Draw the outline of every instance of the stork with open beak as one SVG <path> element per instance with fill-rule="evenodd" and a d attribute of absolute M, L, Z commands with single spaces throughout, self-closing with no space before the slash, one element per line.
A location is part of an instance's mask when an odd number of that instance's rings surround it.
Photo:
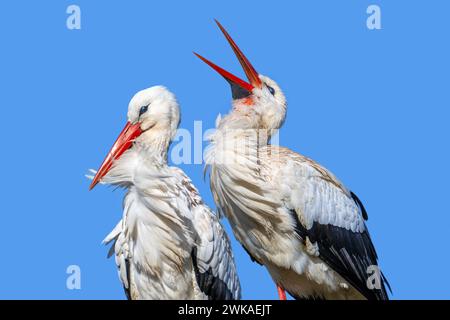
<path fill-rule="evenodd" d="M 210 170 L 210 185 L 218 208 L 229 219 L 235 235 L 253 260 L 266 267 L 278 287 L 280 299 L 285 299 L 285 290 L 295 298 L 350 299 L 389 299 L 385 288 L 386 280 L 380 271 L 378 278 L 369 278 L 378 270 L 377 255 L 366 226 L 367 214 L 360 200 L 331 173 L 316 162 L 286 148 L 268 144 L 271 135 L 282 126 L 286 113 L 286 98 L 278 85 L 271 79 L 258 73 L 224 28 L 216 21 L 232 48 L 247 76 L 248 82 L 233 75 L 200 55 L 195 54 L 226 79 L 231 86 L 233 99 L 231 112 L 217 121 L 217 130 L 212 136 L 205 160 Z"/>
<path fill-rule="evenodd" d="M 114 253 L 121 282 L 129 299 L 213 299 L 224 300 L 240 298 L 240 285 L 229 240 L 219 220 L 205 204 L 191 181 L 180 168 L 168 166 L 167 155 L 169 145 L 176 132 L 180 118 L 179 107 L 174 95 L 163 86 L 156 86 L 138 92 L 130 101 L 128 111 L 128 121 L 93 179 L 90 189 L 94 188 L 98 182 L 115 185 L 127 189 L 124 204 L 123 216 L 115 228 L 105 239 L 105 243 L 113 242 L 109 257 Z"/>

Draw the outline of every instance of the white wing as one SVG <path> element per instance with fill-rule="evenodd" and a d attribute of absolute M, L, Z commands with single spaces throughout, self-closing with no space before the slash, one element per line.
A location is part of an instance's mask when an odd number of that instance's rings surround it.
<path fill-rule="evenodd" d="M 362 232 L 366 229 L 361 207 L 355 201 L 350 192 L 338 181 L 334 175 L 313 161 L 298 154 L 290 152 L 288 157 L 283 156 L 284 164 L 278 167 L 277 182 L 280 187 L 281 195 L 283 200 L 289 209 L 294 209 L 303 225 L 309 229 L 316 222 L 323 224 L 329 224 L 347 229 L 356 232 Z"/>
<path fill-rule="evenodd" d="M 201 290 L 212 300 L 236 300 L 241 298 L 241 290 L 229 239 L 218 219 L 207 207 L 202 206 L 195 212 L 193 224 L 199 238 L 193 252 L 193 261 L 197 282 Z"/>
<path fill-rule="evenodd" d="M 277 182 L 280 187 L 282 200 L 291 212 L 297 222 L 297 231 L 302 240 L 318 246 L 316 254 L 334 270 L 368 299 L 388 299 L 384 284 L 389 284 L 381 273 L 381 289 L 377 290 L 368 289 L 366 282 L 369 274 L 367 272 L 368 266 L 377 266 L 377 255 L 364 221 L 367 217 L 364 207 L 356 195 L 349 191 L 327 170 L 311 160 L 284 148 L 272 147 L 272 156 L 279 157 L 271 159 L 272 164 L 281 159 L 283 165 L 278 165 Z"/>
<path fill-rule="evenodd" d="M 196 280 L 201 291 L 207 295 L 210 300 L 236 300 L 241 298 L 241 288 L 229 239 L 226 234 L 217 216 L 204 203 L 192 182 L 184 173 L 180 168 L 172 168 L 181 178 L 181 184 L 185 193 L 188 204 L 188 208 L 192 213 L 192 225 L 196 235 L 195 244 L 192 253 L 192 259 Z"/>
<path fill-rule="evenodd" d="M 113 243 L 108 253 L 108 258 L 115 254 L 115 261 L 118 268 L 118 274 L 123 286 L 126 295 L 128 299 L 131 299 L 130 290 L 129 260 L 128 257 L 129 254 L 128 245 L 123 236 L 122 231 L 122 225 L 123 223 L 121 219 L 116 226 L 107 236 L 102 243 L 106 245 L 112 242 Z"/>

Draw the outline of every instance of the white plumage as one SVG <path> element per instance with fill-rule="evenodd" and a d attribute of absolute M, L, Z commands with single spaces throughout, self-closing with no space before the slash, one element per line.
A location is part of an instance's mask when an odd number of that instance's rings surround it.
<path fill-rule="evenodd" d="M 107 171 L 94 179 L 93 186 L 101 179 L 102 183 L 116 185 L 126 188 L 123 217 L 114 229 L 105 239 L 105 243 L 114 242 L 110 255 L 114 254 L 119 271 L 119 276 L 129 299 L 240 299 L 240 286 L 229 241 L 218 219 L 203 202 L 197 190 L 181 169 L 167 166 L 167 148 L 179 124 L 179 109 L 174 95 L 163 87 L 157 86 L 138 92 L 130 102 L 128 114 L 129 124 L 121 137 L 136 127 L 137 133 L 129 148 L 121 154 L 116 154 L 120 147 L 116 143 L 111 151 L 113 160 L 112 165 Z M 102 172 L 102 167 L 109 165 L 104 163 L 98 173 Z"/>
<path fill-rule="evenodd" d="M 229 220 L 236 237 L 253 259 L 266 267 L 277 285 L 297 298 L 352 299 L 387 299 L 384 276 L 380 273 L 379 286 L 374 288 L 368 286 L 368 267 L 377 265 L 377 257 L 364 221 L 368 217 L 359 199 L 339 182 L 333 174 L 313 161 L 286 148 L 269 145 L 270 136 L 283 124 L 286 113 L 286 99 L 278 85 L 269 78 L 258 74 L 222 26 L 219 24 L 244 69 L 250 83 L 240 79 L 200 56 L 199 57 L 223 76 L 231 85 L 233 96 L 233 107 L 231 112 L 217 121 L 217 130 L 210 138 L 211 143 L 206 156 L 206 163 L 210 170 L 211 189 L 218 208 Z"/>

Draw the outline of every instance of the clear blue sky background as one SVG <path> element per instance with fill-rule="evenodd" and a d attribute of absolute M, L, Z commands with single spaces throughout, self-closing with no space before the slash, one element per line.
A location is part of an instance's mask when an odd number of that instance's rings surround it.
<path fill-rule="evenodd" d="M 217 113 L 227 113 L 231 97 L 228 85 L 190 52 L 196 50 L 233 72 L 243 74 L 228 45 L 212 19 L 218 17 L 260 72 L 275 79 L 283 89 L 289 101 L 288 118 L 281 132 L 281 143 L 316 160 L 331 170 L 363 200 L 369 213 L 368 225 L 380 257 L 380 263 L 394 290 L 393 298 L 450 298 L 450 261 L 448 245 L 450 214 L 447 204 L 449 193 L 449 124 L 450 110 L 449 87 L 449 25 L 450 3 L 446 1 L 282 1 L 227 1 L 222 4 L 210 1 L 76 1 L 3 1 L 0 5 L 0 90 L 2 151 L 1 216 L 0 298 L 124 299 L 113 259 L 106 260 L 107 249 L 100 242 L 121 217 L 122 192 L 101 186 L 88 193 L 87 169 L 98 166 L 125 122 L 128 101 L 137 90 L 163 83 L 177 94 L 182 108 L 182 127 L 192 130 L 194 120 L 202 120 L 204 129 L 213 127 Z M 265 270 L 252 262 L 233 238 L 233 244 L 245 298 L 276 298 L 276 290 Z M 202 180 L 203 165 L 182 165 L 209 205 L 214 206 L 207 181 Z M 369 4 L 379 4 L 382 11 L 382 31 L 369 31 L 366 27 L 366 9 Z M 82 9 L 82 30 L 69 31 L 66 27 L 66 7 L 74 2 Z M 66 290 L 66 267 L 72 264 L 80 265 L 82 271 L 81 290 Z"/>

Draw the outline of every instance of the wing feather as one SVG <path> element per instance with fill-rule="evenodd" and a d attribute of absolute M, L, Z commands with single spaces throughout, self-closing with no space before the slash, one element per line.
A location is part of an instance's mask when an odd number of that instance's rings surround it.
<path fill-rule="evenodd" d="M 368 299 L 384 300 L 388 298 L 385 287 L 387 282 L 380 271 L 380 289 L 369 289 L 367 283 L 369 267 L 374 266 L 378 269 L 377 254 L 364 221 L 367 220 L 367 213 L 360 200 L 354 193 L 348 190 L 327 170 L 311 160 L 286 149 L 280 149 L 284 154 L 283 159 L 288 159 L 282 168 L 279 177 L 283 199 L 286 205 L 290 209 L 297 226 L 296 228 L 299 235 L 304 241 L 308 240 L 312 243 L 317 243 L 319 250 L 319 257 L 343 278 Z"/>
<path fill-rule="evenodd" d="M 103 244 L 107 245 L 112 242 L 112 244 L 108 252 L 107 258 L 110 258 L 114 253 L 115 257 L 115 261 L 118 268 L 118 273 L 120 281 L 121 280 L 125 294 L 128 300 L 132 299 L 131 298 L 130 291 L 130 267 L 128 257 L 128 252 L 126 244 L 121 236 L 122 236 L 122 219 L 116 226 L 105 238 L 102 242 Z"/>
<path fill-rule="evenodd" d="M 199 206 L 194 217 L 194 227 L 197 231 L 198 237 L 197 243 L 192 252 L 192 258 L 197 282 L 201 290 L 212 300 L 237 300 L 241 298 L 241 292 L 240 285 L 229 240 L 224 230 L 217 217 L 205 206 Z"/>

